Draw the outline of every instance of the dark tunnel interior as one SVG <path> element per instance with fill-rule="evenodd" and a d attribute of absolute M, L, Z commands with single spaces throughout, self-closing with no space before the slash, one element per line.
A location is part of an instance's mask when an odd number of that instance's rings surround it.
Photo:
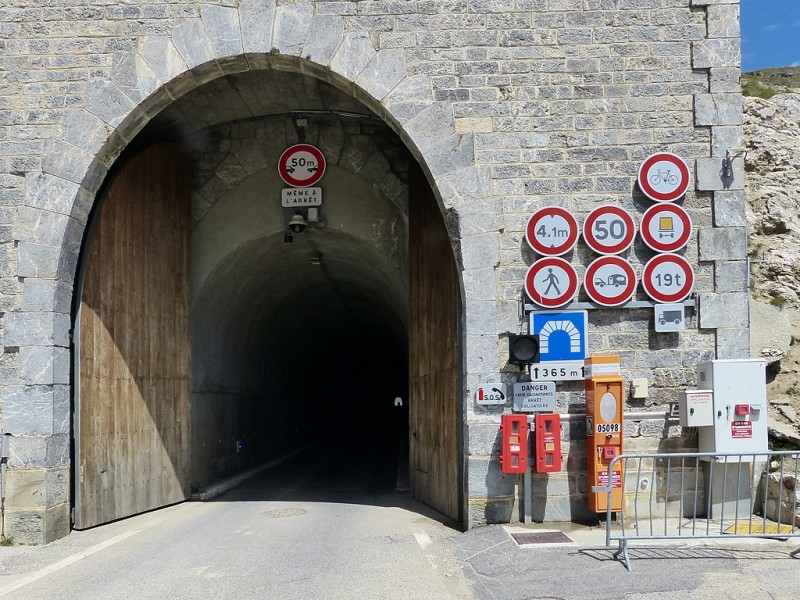
<path fill-rule="evenodd" d="M 399 455 L 406 446 L 408 431 L 408 344 L 404 284 L 387 260 L 366 243 L 336 231 L 316 231 L 287 244 L 281 235 L 268 236 L 245 245 L 214 272 L 193 304 L 193 372 L 192 401 L 195 477 L 201 483 L 316 443 L 323 444 L 327 454 L 340 452 L 358 460 L 370 459 L 369 469 L 383 469 L 394 484 Z M 213 431 L 217 440 L 202 439 Z"/>

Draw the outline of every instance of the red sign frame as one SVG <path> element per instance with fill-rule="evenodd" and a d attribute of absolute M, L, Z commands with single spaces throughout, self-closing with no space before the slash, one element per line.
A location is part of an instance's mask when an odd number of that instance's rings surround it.
<path fill-rule="evenodd" d="M 690 183 L 689 169 L 686 163 L 677 155 L 667 152 L 660 152 L 647 157 L 640 166 L 637 177 L 638 186 L 643 193 L 649 198 L 657 202 L 669 202 L 674 201 L 685 195 Z M 657 191 L 651 184 L 650 178 L 660 177 L 674 177 L 668 170 L 666 176 L 662 176 L 660 171 L 654 175 L 649 171 L 655 164 L 661 161 L 670 163 L 676 167 L 682 179 L 678 183 L 678 187 L 671 191 L 665 193 Z"/>
<path fill-rule="evenodd" d="M 533 213 L 526 224 L 525 233 L 526 240 L 530 247 L 539 254 L 545 256 L 560 256 L 568 252 L 573 249 L 577 241 L 580 231 L 577 220 L 572 213 L 561 207 L 555 206 L 547 206 L 539 209 Z M 540 243 L 536 236 L 536 232 L 539 227 L 539 221 L 543 218 L 550 216 L 558 216 L 564 219 L 567 223 L 568 230 L 566 241 L 561 245 L 554 247 L 547 247 Z"/>
<path fill-rule="evenodd" d="M 281 155 L 278 162 L 278 171 L 280 176 L 284 182 L 293 187 L 299 187 L 303 188 L 312 186 L 320 181 L 325 172 L 326 166 L 326 160 L 321 150 L 309 144 L 296 144 L 286 149 Z M 306 179 L 298 179 L 292 176 L 290 162 L 292 156 L 301 152 L 305 152 L 311 154 L 317 161 L 316 171 L 311 176 Z"/>
<path fill-rule="evenodd" d="M 637 284 L 636 272 L 632 264 L 626 259 L 616 256 L 603 256 L 594 260 L 587 268 L 584 277 L 583 286 L 590 298 L 598 304 L 609 307 L 622 305 L 630 300 L 633 296 L 635 292 Z M 604 294 L 598 287 L 603 288 L 607 283 L 600 284 L 596 281 L 595 274 L 599 269 L 608 264 L 613 264 L 623 269 L 628 275 L 627 281 L 625 287 L 621 293 L 611 296 Z"/>
<path fill-rule="evenodd" d="M 642 216 L 639 230 L 641 238 L 648 247 L 658 252 L 673 252 L 682 248 L 687 244 L 691 236 L 692 230 L 692 222 L 688 212 L 679 205 L 674 204 L 658 203 L 648 208 Z M 653 221 L 659 212 L 671 212 L 683 223 L 683 231 L 681 236 L 668 243 L 661 242 L 659 233 L 659 239 L 655 238 L 650 230 L 651 221 Z"/>
<path fill-rule="evenodd" d="M 574 296 L 578 288 L 578 277 L 574 267 L 564 259 L 556 257 L 545 257 L 534 262 L 529 268 L 526 274 L 524 282 L 524 289 L 529 298 L 535 303 L 545 308 L 555 308 L 563 306 L 569 302 Z M 546 298 L 537 292 L 535 288 L 534 278 L 543 268 L 559 267 L 565 271 L 569 280 L 567 290 L 554 299 Z"/>
<path fill-rule="evenodd" d="M 589 247 L 598 254 L 607 255 L 613 255 L 618 254 L 628 249 L 632 244 L 636 235 L 636 225 L 633 216 L 626 210 L 620 207 L 613 205 L 603 205 L 592 210 L 587 217 L 583 225 L 583 234 L 584 240 Z M 621 241 L 613 246 L 604 246 L 596 236 L 594 230 L 594 226 L 600 217 L 607 213 L 611 213 L 624 221 L 628 229 Z"/>
<path fill-rule="evenodd" d="M 641 279 L 642 287 L 649 297 L 657 302 L 664 303 L 674 303 L 685 299 L 691 292 L 694 286 L 695 279 L 693 269 L 687 260 L 683 257 L 679 255 L 671 253 L 657 254 L 647 262 L 643 269 Z M 678 293 L 670 294 L 665 294 L 660 292 L 651 285 L 654 270 L 659 266 L 667 262 L 671 262 L 680 267 L 684 274 L 685 284 Z"/>

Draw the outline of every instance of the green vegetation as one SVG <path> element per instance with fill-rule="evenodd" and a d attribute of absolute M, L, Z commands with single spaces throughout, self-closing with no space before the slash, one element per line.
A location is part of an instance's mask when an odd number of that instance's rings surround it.
<path fill-rule="evenodd" d="M 2 536 L 1 538 L 0 536 L 0 547 L 9 547 L 13 545 L 13 538 L 11 537 Z"/>
<path fill-rule="evenodd" d="M 787 302 L 785 298 L 779 296 L 775 296 L 770 299 L 769 304 L 773 306 L 775 306 L 779 308 L 783 307 L 786 303 Z"/>
<path fill-rule="evenodd" d="M 744 76 L 742 78 L 742 93 L 744 96 L 757 97 L 764 99 L 768 99 L 777 94 L 779 92 L 772 88 L 766 86 L 756 79 Z"/>
<path fill-rule="evenodd" d="M 768 99 L 778 93 L 795 92 L 800 92 L 800 67 L 788 67 L 784 68 L 765 69 L 742 74 L 741 83 L 743 95 Z"/>

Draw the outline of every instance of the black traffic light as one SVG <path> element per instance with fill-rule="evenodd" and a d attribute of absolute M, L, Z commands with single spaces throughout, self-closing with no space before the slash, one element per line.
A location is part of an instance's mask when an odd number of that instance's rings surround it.
<path fill-rule="evenodd" d="M 539 335 L 525 335 L 509 334 L 509 364 L 526 365 L 538 362 L 539 358 Z"/>

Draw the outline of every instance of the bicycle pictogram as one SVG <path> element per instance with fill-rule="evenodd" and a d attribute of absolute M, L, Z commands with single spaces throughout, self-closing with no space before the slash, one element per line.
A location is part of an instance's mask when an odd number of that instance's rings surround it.
<path fill-rule="evenodd" d="M 659 169 L 655 174 L 651 176 L 650 180 L 651 184 L 656 185 L 663 183 L 674 185 L 678 183 L 678 179 L 676 175 L 672 174 L 670 169 L 662 170 Z"/>

